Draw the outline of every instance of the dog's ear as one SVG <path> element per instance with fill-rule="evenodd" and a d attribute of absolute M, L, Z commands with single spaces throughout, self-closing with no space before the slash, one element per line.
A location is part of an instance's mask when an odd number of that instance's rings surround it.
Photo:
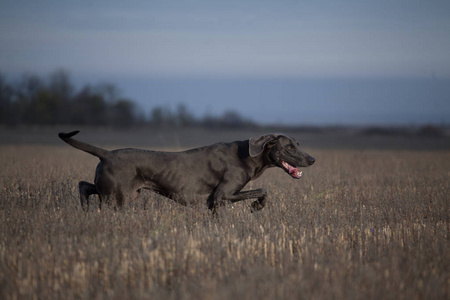
<path fill-rule="evenodd" d="M 269 135 L 264 135 L 262 136 L 249 139 L 249 153 L 251 157 L 255 157 L 262 153 L 267 144 L 275 144 L 279 135 L 280 134 L 267 134 Z"/>

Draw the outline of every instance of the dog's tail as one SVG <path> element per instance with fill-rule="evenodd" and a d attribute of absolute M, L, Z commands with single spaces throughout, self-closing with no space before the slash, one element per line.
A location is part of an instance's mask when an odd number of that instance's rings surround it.
<path fill-rule="evenodd" d="M 76 148 L 91 154 L 98 157 L 102 160 L 106 159 L 107 158 L 111 155 L 111 152 L 107 150 L 93 146 L 89 144 L 73 139 L 72 137 L 80 132 L 81 131 L 77 130 L 69 133 L 59 133 L 58 135 L 63 141 L 72 146 Z"/>

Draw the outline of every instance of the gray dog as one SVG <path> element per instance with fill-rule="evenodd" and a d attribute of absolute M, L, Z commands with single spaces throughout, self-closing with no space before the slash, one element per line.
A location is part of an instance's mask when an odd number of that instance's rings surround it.
<path fill-rule="evenodd" d="M 300 150 L 299 143 L 292 138 L 282 134 L 269 134 L 247 140 L 228 143 L 219 143 L 182 152 L 171 152 L 151 151 L 135 149 L 122 149 L 110 151 L 90 145 L 72 138 L 80 131 L 75 131 L 68 133 L 59 133 L 59 137 L 69 145 L 98 157 L 100 161 L 96 169 L 94 184 L 83 181 L 79 183 L 81 205 L 89 204 L 89 195 L 98 194 L 100 199 L 100 208 L 102 202 L 108 203 L 112 197 L 117 201 L 117 206 L 121 207 L 125 203 L 133 200 L 138 196 L 142 189 L 148 189 L 171 199 L 183 205 L 187 204 L 200 195 L 207 197 L 207 205 L 213 211 L 226 200 L 233 202 L 249 199 L 258 199 L 251 204 L 252 211 L 260 210 L 265 206 L 267 193 L 264 189 L 241 191 L 248 182 L 260 176 L 267 168 L 274 167 L 282 168 L 293 178 L 299 179 L 303 174 L 298 168 L 311 166 L 316 161 L 313 157 Z"/>

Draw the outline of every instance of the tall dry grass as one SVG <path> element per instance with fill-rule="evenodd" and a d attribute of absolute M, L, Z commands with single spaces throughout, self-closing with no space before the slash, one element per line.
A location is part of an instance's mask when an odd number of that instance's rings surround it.
<path fill-rule="evenodd" d="M 79 206 L 77 184 L 79 180 L 92 180 L 97 159 L 67 147 L 35 146 L 1 146 L 0 151 L 1 186 L 0 223 L 0 299 L 290 299 L 449 299 L 450 273 L 449 220 L 450 152 L 434 152 L 325 150 L 309 150 L 317 159 L 317 163 L 304 171 L 304 177 L 297 182 L 280 170 L 270 170 L 249 187 L 266 187 L 270 197 L 268 205 L 261 212 L 250 214 L 249 201 L 223 207 L 218 218 L 213 218 L 205 205 L 195 209 L 182 207 L 152 193 L 145 193 L 142 198 L 117 212 L 106 206 L 100 213 L 93 205 L 88 213 L 82 212 Z"/>

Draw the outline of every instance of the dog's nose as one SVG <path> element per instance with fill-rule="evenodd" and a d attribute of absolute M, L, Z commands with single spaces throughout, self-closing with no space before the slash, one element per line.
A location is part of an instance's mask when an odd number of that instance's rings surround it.
<path fill-rule="evenodd" d="M 310 165 L 314 164 L 315 160 L 315 158 L 310 156 L 308 159 L 308 161 Z"/>

